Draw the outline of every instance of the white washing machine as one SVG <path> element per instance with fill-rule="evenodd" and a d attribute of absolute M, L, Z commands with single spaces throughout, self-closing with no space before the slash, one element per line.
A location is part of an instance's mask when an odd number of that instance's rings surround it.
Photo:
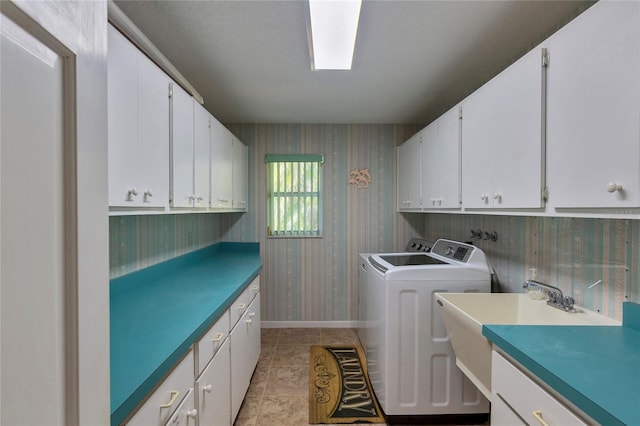
<path fill-rule="evenodd" d="M 431 246 L 427 241 L 414 239 L 407 247 L 407 253 L 361 254 L 359 258 L 358 289 L 358 335 L 366 354 L 369 377 L 381 407 L 387 415 L 436 415 L 489 413 L 489 402 L 455 365 L 455 357 L 443 321 L 435 304 L 434 294 L 438 292 L 490 292 L 490 270 L 484 253 L 475 246 L 443 239 L 438 240 Z"/>

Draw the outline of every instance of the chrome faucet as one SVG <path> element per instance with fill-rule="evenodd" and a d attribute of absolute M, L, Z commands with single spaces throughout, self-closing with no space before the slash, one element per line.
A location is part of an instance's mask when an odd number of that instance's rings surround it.
<path fill-rule="evenodd" d="M 528 280 L 523 284 L 523 288 L 527 288 L 531 285 L 539 286 L 548 290 L 548 297 L 547 304 L 558 309 L 563 310 L 567 312 L 575 312 L 574 305 L 575 301 L 573 297 L 569 296 L 564 296 L 561 290 L 557 287 L 534 280 Z"/>

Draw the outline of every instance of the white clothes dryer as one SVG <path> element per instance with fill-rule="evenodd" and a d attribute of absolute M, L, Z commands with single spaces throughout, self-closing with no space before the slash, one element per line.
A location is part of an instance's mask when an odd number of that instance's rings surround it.
<path fill-rule="evenodd" d="M 491 292 L 490 271 L 484 252 L 474 246 L 441 238 L 432 246 L 412 239 L 405 253 L 361 254 L 359 258 L 358 289 L 359 294 L 358 335 L 366 354 L 369 377 L 381 407 L 387 415 L 436 415 L 489 413 L 489 402 L 456 366 L 454 353 L 433 295 L 438 292 Z"/>

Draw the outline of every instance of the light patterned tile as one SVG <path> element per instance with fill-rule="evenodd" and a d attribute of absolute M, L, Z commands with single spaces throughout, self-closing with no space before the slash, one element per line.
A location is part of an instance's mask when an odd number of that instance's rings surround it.
<path fill-rule="evenodd" d="M 278 366 L 297 365 L 308 366 L 310 357 L 310 345 L 306 344 L 300 345 L 291 345 L 279 344 L 276 348 L 272 363 L 273 366 Z"/>
<path fill-rule="evenodd" d="M 281 329 L 280 335 L 278 340 L 278 344 L 322 344 L 321 332 L 319 328 L 290 328 L 288 329 Z"/>
<path fill-rule="evenodd" d="M 275 344 L 267 345 L 262 344 L 260 356 L 258 362 L 258 366 L 268 367 L 271 365 L 275 351 L 276 346 Z"/>
<path fill-rule="evenodd" d="M 285 395 L 296 396 L 308 394 L 309 370 L 308 366 L 271 366 L 265 390 L 265 396 L 270 395 Z"/>
<path fill-rule="evenodd" d="M 252 397 L 245 397 L 239 412 L 234 423 L 234 426 L 252 426 L 256 425 L 257 418 L 261 400 L 260 398 Z"/>
<path fill-rule="evenodd" d="M 261 328 L 261 341 L 262 345 L 272 345 L 277 344 L 280 333 L 280 329 L 274 328 Z"/>
<path fill-rule="evenodd" d="M 305 396 L 289 396 L 269 395 L 264 397 L 260 409 L 256 425 L 259 426 L 272 426 L 276 425 L 283 426 L 304 426 L 308 425 L 308 398 L 305 393 Z"/>
<path fill-rule="evenodd" d="M 322 344 L 327 345 L 333 344 L 338 345 L 354 344 L 355 345 L 359 344 L 359 340 L 355 329 L 343 328 L 322 328 L 321 330 Z"/>
<path fill-rule="evenodd" d="M 270 366 L 258 365 L 255 370 L 251 379 L 249 388 L 246 395 L 248 397 L 255 397 L 262 398 L 266 385 L 270 368 Z"/>

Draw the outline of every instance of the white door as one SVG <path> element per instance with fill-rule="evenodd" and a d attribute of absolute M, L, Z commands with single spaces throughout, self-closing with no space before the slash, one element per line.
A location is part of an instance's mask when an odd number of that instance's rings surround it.
<path fill-rule="evenodd" d="M 198 393 L 198 408 L 200 425 L 205 426 L 218 426 L 229 425 L 231 422 L 231 401 L 230 390 L 231 386 L 230 363 L 229 340 L 225 338 L 225 341 L 197 381 L 195 388 Z"/>
<path fill-rule="evenodd" d="M 200 208 L 205 208 L 209 206 L 210 164 L 211 147 L 210 114 L 199 104 L 193 101 L 194 109 L 194 187 L 195 207 Z"/>
<path fill-rule="evenodd" d="M 171 208 L 193 207 L 195 199 L 194 192 L 194 102 L 191 96 L 176 84 L 173 84 L 171 103 L 171 185 L 172 199 Z"/>
<path fill-rule="evenodd" d="M 456 106 L 443 115 L 423 130 L 422 137 L 422 201 L 424 209 L 453 209 L 459 207 L 460 189 L 460 128 L 459 107 Z"/>
<path fill-rule="evenodd" d="M 65 414 L 65 262 L 67 258 L 65 239 L 65 200 L 69 199 L 65 191 L 65 165 L 63 113 L 63 78 L 64 58 L 28 33 L 4 15 L 0 15 L 1 47 L 1 89 L 0 183 L 1 187 L 0 234 L 1 392 L 2 400 L 0 424 L 67 424 Z"/>
<path fill-rule="evenodd" d="M 220 123 L 213 117 L 211 117 L 211 189 L 211 208 L 231 208 L 233 196 L 232 184 L 233 172 L 233 135 Z"/>
<path fill-rule="evenodd" d="M 463 101 L 462 138 L 462 190 L 463 206 L 467 208 L 542 208 L 543 156 L 542 117 L 543 94 L 542 81 L 543 72 L 542 61 L 542 52 L 539 48 L 531 51 Z"/>
<path fill-rule="evenodd" d="M 248 148 L 241 142 L 237 138 L 233 137 L 233 173 L 232 184 L 233 194 L 232 207 L 235 209 L 247 210 L 248 188 Z"/>
<path fill-rule="evenodd" d="M 548 178 L 550 203 L 557 208 L 627 208 L 640 206 L 640 142 L 640 124 L 640 38 L 639 21 L 640 7 L 638 2 L 599 2 L 553 36 L 547 42 L 549 48 L 547 136 L 548 144 Z"/>
<path fill-rule="evenodd" d="M 422 175 L 421 157 L 422 141 L 422 131 L 409 139 L 397 147 L 397 201 L 398 211 L 404 211 L 419 210 L 421 207 L 421 199 L 422 191 L 421 187 Z"/>

